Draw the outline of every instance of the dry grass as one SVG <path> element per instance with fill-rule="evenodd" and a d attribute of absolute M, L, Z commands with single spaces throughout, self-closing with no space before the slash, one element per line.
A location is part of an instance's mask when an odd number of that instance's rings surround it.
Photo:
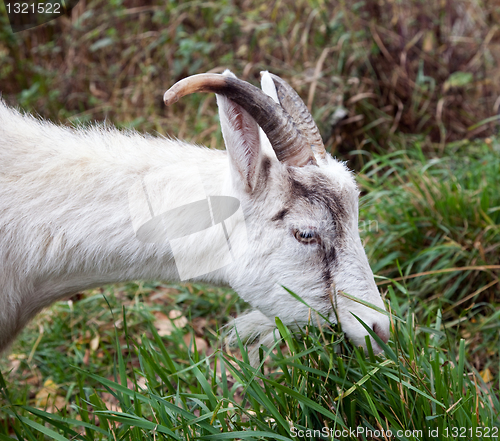
<path fill-rule="evenodd" d="M 500 9 L 492 2 L 481 4 L 474 0 L 431 2 L 408 0 L 400 2 L 367 0 L 354 4 L 309 0 L 290 1 L 176 2 L 117 0 L 110 2 L 81 0 L 69 15 L 41 27 L 13 35 L 6 25 L 0 33 L 0 77 L 2 93 L 7 100 L 56 120 L 86 121 L 107 119 L 145 131 L 158 131 L 213 146 L 220 144 L 213 97 L 192 97 L 170 109 L 164 109 L 161 98 L 165 89 L 184 76 L 205 71 L 219 72 L 228 67 L 245 79 L 257 83 L 260 69 L 268 69 L 285 77 L 309 104 L 330 150 L 345 154 L 354 149 L 386 148 L 399 132 L 424 134 L 442 146 L 445 141 L 488 135 L 495 131 L 500 100 Z M 6 14 L 1 15 L 2 24 L 6 24 Z"/>

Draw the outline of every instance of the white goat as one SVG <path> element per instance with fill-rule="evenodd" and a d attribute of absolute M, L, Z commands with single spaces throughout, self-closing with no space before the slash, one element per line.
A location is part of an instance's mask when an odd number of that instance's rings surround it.
<path fill-rule="evenodd" d="M 339 294 L 339 290 L 384 308 L 358 233 L 358 191 L 351 172 L 325 151 L 319 132 L 303 102 L 288 84 L 273 74 L 263 73 L 261 90 L 237 78 L 228 71 L 223 75 L 209 74 L 195 75 L 179 82 L 164 95 L 167 104 L 190 92 L 216 92 L 226 152 L 197 147 L 173 140 L 120 132 L 108 127 L 77 129 L 62 127 L 21 114 L 0 102 L 0 349 L 4 350 L 26 323 L 43 308 L 78 291 L 110 283 L 135 280 L 178 280 L 190 277 L 216 284 L 228 284 L 256 309 L 236 321 L 236 328 L 243 339 L 273 329 L 275 315 L 287 324 L 307 324 L 309 308 L 293 298 L 283 287 L 296 292 L 307 304 L 335 322 L 337 316 L 348 337 L 357 345 L 365 346 L 366 331 L 353 315 L 357 315 L 386 342 L 390 334 L 388 317 Z"/>

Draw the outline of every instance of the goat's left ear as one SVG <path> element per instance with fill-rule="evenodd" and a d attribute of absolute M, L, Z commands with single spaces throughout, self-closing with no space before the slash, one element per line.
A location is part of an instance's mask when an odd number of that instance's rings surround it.
<path fill-rule="evenodd" d="M 232 177 L 236 184 L 243 183 L 246 191 L 253 191 L 257 183 L 262 162 L 262 150 L 260 144 L 259 127 L 255 120 L 240 106 L 224 96 L 216 95 L 220 118 L 222 132 L 229 158 Z"/>

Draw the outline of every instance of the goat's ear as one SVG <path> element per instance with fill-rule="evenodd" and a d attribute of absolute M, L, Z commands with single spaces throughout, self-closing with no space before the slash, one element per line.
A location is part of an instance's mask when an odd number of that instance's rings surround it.
<path fill-rule="evenodd" d="M 280 102 L 277 93 L 276 87 L 272 78 L 268 71 L 265 71 L 261 72 L 261 88 L 265 94 L 269 96 L 278 104 L 280 104 Z"/>
<path fill-rule="evenodd" d="M 259 131 L 259 127 L 255 120 L 240 106 L 224 96 L 217 95 L 217 103 L 219 108 L 219 112 L 222 132 L 229 158 L 232 177 L 236 184 L 239 182 L 244 184 L 246 190 L 251 192 L 255 188 L 258 178 L 262 162 L 262 150 L 260 144 Z"/>

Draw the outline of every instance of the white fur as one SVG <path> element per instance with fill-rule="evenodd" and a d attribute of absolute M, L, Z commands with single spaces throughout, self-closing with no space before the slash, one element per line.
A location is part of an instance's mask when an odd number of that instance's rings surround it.
<path fill-rule="evenodd" d="M 205 194 L 212 196 L 231 196 L 239 199 L 244 216 L 228 220 L 227 227 L 234 260 L 224 266 L 224 251 L 215 246 L 215 233 L 185 238 L 184 258 L 194 268 L 203 266 L 208 260 L 220 263 L 220 268 L 198 278 L 208 282 L 230 285 L 256 309 L 236 322 L 241 337 L 246 338 L 273 329 L 275 315 L 288 324 L 305 324 L 309 316 L 308 308 L 295 300 L 283 289 L 282 284 L 297 293 L 313 308 L 335 320 L 331 302 L 324 299 L 325 289 L 330 289 L 343 328 L 355 344 L 365 346 L 364 337 L 367 333 L 351 314 L 356 314 L 370 326 L 376 325 L 385 340 L 390 332 L 387 317 L 337 294 L 341 290 L 384 308 L 360 240 L 357 226 L 358 192 L 352 175 L 343 164 L 328 156 L 328 163 L 294 170 L 300 180 L 321 175 L 342 197 L 349 213 L 347 246 L 338 251 L 337 264 L 332 270 L 334 286 L 324 287 L 314 245 L 300 244 L 293 235 L 294 229 L 311 225 L 327 237 L 335 237 L 335 226 L 325 224 L 327 212 L 319 206 L 309 206 L 303 199 L 294 205 L 282 223 L 271 220 L 287 201 L 294 199 L 287 186 L 288 167 L 278 162 L 266 137 L 247 113 L 228 99 L 218 96 L 222 129 L 228 154 L 167 139 L 141 135 L 100 126 L 84 129 L 62 127 L 21 114 L 0 103 L 0 350 L 5 349 L 15 336 L 38 311 L 54 302 L 81 290 L 111 283 L 141 279 L 158 280 L 175 280 L 179 278 L 169 241 L 149 243 L 138 241 L 131 218 L 128 195 L 134 185 L 147 179 L 151 191 L 163 196 L 163 205 L 176 207 L 196 191 L 193 174 L 202 175 Z M 258 191 L 260 171 L 265 157 L 271 160 L 270 176 L 265 188 Z M 235 114 L 244 119 L 244 128 L 238 131 L 233 124 Z"/>

